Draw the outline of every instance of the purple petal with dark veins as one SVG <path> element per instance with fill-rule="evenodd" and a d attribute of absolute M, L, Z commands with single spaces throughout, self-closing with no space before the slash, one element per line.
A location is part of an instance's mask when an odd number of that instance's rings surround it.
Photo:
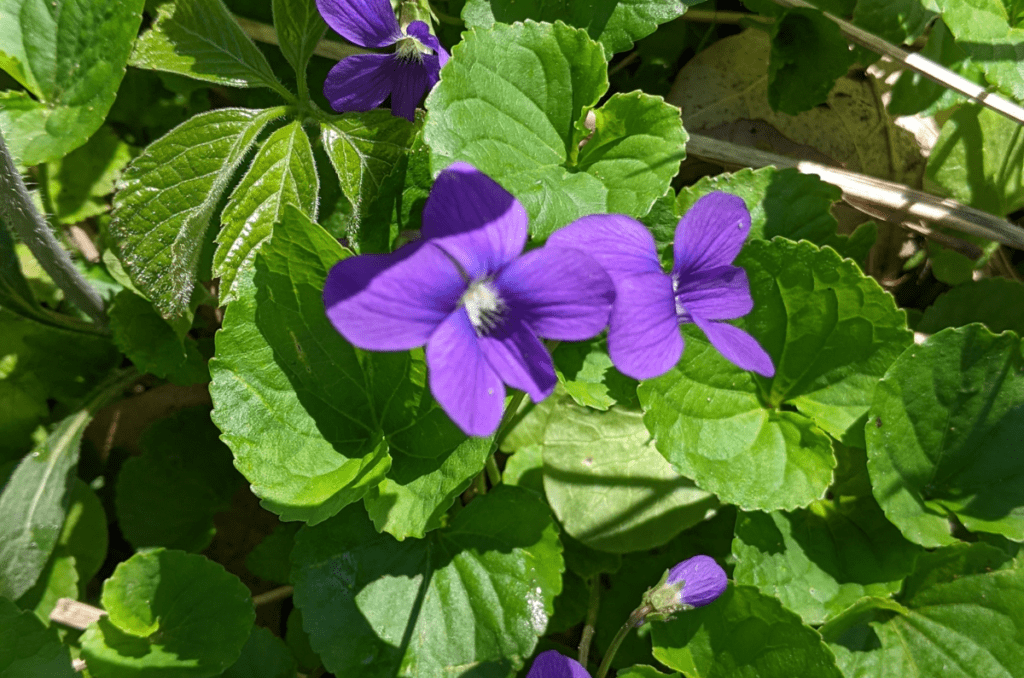
<path fill-rule="evenodd" d="M 377 107 L 391 94 L 398 76 L 399 62 L 394 54 L 366 54 L 347 57 L 334 66 L 326 77 L 324 85 L 324 94 L 334 110 L 339 112 L 358 111 L 368 111 Z"/>
<path fill-rule="evenodd" d="M 317 0 L 317 7 L 321 15 L 330 27 L 348 41 L 363 47 L 381 48 L 392 44 L 403 36 L 395 14 L 388 0 Z"/>
<path fill-rule="evenodd" d="M 575 248 L 583 251 L 601 264 L 616 283 L 624 277 L 641 273 L 663 272 L 657 253 L 654 238 L 643 224 L 627 216 L 613 214 L 585 216 L 560 229 L 551 235 L 547 242 L 548 246 Z"/>
<path fill-rule="evenodd" d="M 525 254 L 506 266 L 495 280 L 495 285 L 506 302 L 515 309 L 516 314 L 528 323 L 539 337 L 566 341 L 580 341 L 600 333 L 607 324 L 615 296 L 613 283 L 603 268 L 593 259 L 579 250 L 548 245 Z"/>
<path fill-rule="evenodd" d="M 513 260 L 521 253 L 527 238 L 528 218 L 524 208 L 514 197 L 489 177 L 465 163 L 457 162 L 442 171 L 435 181 L 423 211 L 422 236 L 433 240 L 459 262 L 469 276 L 474 279 L 497 273 L 502 266 Z"/>
<path fill-rule="evenodd" d="M 752 336 L 744 331 L 727 323 L 705 320 L 699 317 L 694 317 L 694 322 L 705 334 L 712 345 L 717 350 L 727 359 L 742 369 L 752 371 L 764 377 L 774 377 L 775 370 L 770 357 Z"/>
<path fill-rule="evenodd" d="M 526 392 L 534 402 L 539 402 L 551 394 L 557 382 L 552 358 L 533 330 L 517 317 L 505 318 L 501 326 L 491 333 L 478 339 L 480 347 L 490 365 L 506 384 Z"/>
<path fill-rule="evenodd" d="M 465 309 L 457 308 L 437 328 L 426 345 L 426 357 L 431 393 L 455 424 L 469 436 L 488 436 L 495 432 L 503 414 L 505 391 L 501 378 L 485 357 Z"/>
<path fill-rule="evenodd" d="M 328 275 L 323 295 L 327 316 L 337 330 L 351 343 L 360 348 L 379 351 L 404 350 L 424 345 L 438 326 L 455 308 L 466 287 L 457 270 L 441 251 L 420 241 L 405 246 L 390 254 L 373 254 L 351 257 L 335 264 Z"/>
<path fill-rule="evenodd" d="M 419 21 L 413 21 L 406 28 L 406 34 L 413 37 L 426 46 L 433 49 L 438 58 L 439 63 L 437 68 L 442 68 L 447 62 L 449 55 L 445 49 L 440 44 L 438 40 L 434 35 L 430 33 L 429 28 L 425 22 Z M 435 83 L 436 81 L 436 71 L 435 73 Z"/>
<path fill-rule="evenodd" d="M 687 313 L 680 318 L 681 322 L 692 322 L 691 317 L 698 316 L 707 320 L 722 320 L 739 318 L 750 312 L 753 306 L 747 275 L 743 269 L 735 266 L 724 266 L 696 273 L 678 282 L 677 299 Z"/>
<path fill-rule="evenodd" d="M 704 555 L 697 555 L 682 562 L 670 569 L 667 581 L 669 585 L 684 582 L 684 586 L 680 592 L 680 602 L 693 607 L 699 607 L 709 604 L 719 597 L 725 591 L 728 582 L 726 574 L 720 565 L 711 557 Z"/>
<path fill-rule="evenodd" d="M 731 264 L 741 249 L 751 227 L 751 218 L 743 200 L 736 196 L 721 192 L 713 192 L 699 199 L 682 218 L 677 226 L 674 243 L 674 262 L 673 273 L 687 275 L 713 268 Z"/>
<path fill-rule="evenodd" d="M 410 61 L 395 59 L 394 77 L 392 81 L 391 104 L 392 114 L 414 122 L 416 108 L 430 85 L 426 63 L 416 60 Z"/>
<path fill-rule="evenodd" d="M 684 343 L 679 328 L 670 278 L 664 272 L 638 274 L 622 279 L 616 287 L 616 302 L 612 310 L 608 339 L 609 355 L 613 363 L 620 372 L 636 379 L 648 379 L 664 374 L 677 363 L 682 353 Z"/>
<path fill-rule="evenodd" d="M 577 661 L 565 656 L 554 650 L 548 650 L 538 655 L 525 678 L 591 678 L 589 672 Z"/>

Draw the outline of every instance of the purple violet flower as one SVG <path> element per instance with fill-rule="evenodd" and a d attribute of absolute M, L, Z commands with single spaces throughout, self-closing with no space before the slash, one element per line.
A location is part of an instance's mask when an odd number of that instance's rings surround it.
<path fill-rule="evenodd" d="M 536 403 L 549 395 L 557 382 L 551 357 L 537 336 L 574 342 L 594 336 L 606 326 L 614 296 L 614 284 L 599 263 L 582 251 L 566 246 L 547 246 L 521 254 L 527 238 L 528 217 L 520 203 L 493 180 L 465 163 L 455 163 L 438 175 L 423 211 L 421 239 L 388 254 L 359 255 L 338 262 L 328 274 L 323 297 L 328 318 L 347 341 L 360 348 L 377 351 L 401 351 L 425 345 L 431 393 L 451 418 L 467 435 L 485 436 L 495 432 L 504 410 L 505 384 L 527 392 Z"/>
<path fill-rule="evenodd" d="M 325 80 L 324 94 L 336 112 L 367 111 L 377 107 L 391 94 L 392 114 L 413 121 L 416 107 L 426 91 L 438 82 L 440 70 L 450 57 L 423 21 L 412 21 L 403 32 L 388 0 L 317 0 L 318 10 L 329 26 L 349 42 L 366 48 L 383 48 L 396 44 L 396 52 L 384 54 L 363 54 L 347 57 L 334 66 Z"/>
<path fill-rule="evenodd" d="M 534 661 L 526 678 L 591 678 L 590 674 L 578 661 L 565 656 L 554 650 L 548 650 L 538 655 Z"/>
<path fill-rule="evenodd" d="M 769 378 L 775 374 L 770 357 L 748 333 L 723 321 L 744 316 L 753 308 L 746 271 L 732 264 L 752 227 L 749 214 L 741 198 L 717 191 L 699 199 L 677 224 L 674 243 L 674 265 L 671 274 L 663 273 L 652 234 L 639 222 L 624 215 L 594 215 L 583 217 L 554 233 L 548 240 L 549 245 L 580 247 L 604 266 L 615 283 L 616 299 L 610 321 L 608 340 L 610 358 L 621 372 L 636 379 L 654 378 L 668 371 L 679 361 L 684 344 L 678 325 L 694 322 L 723 356 L 738 366 Z"/>
<path fill-rule="evenodd" d="M 679 563 L 666 572 L 658 583 L 644 594 L 643 600 L 647 610 L 642 621 L 670 619 L 677 612 L 707 605 L 717 599 L 727 588 L 727 575 L 713 558 L 705 555 L 697 555 Z"/>
<path fill-rule="evenodd" d="M 679 563 L 670 569 L 666 583 L 671 586 L 676 585 L 682 585 L 678 595 L 678 603 L 692 608 L 701 607 L 714 601 L 724 592 L 727 586 L 727 577 L 722 567 L 712 558 L 706 555 L 697 555 Z"/>

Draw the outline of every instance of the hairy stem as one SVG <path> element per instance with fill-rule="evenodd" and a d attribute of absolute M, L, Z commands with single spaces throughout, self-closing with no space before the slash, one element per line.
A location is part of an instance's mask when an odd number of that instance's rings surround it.
<path fill-rule="evenodd" d="M 20 174 L 14 164 L 3 137 L 0 132 L 0 219 L 8 225 L 28 247 L 43 268 L 70 301 L 101 326 L 106 326 L 107 317 L 101 296 L 82 276 L 74 266 L 68 253 L 57 241 L 44 217 L 38 212 L 33 204 Z"/>

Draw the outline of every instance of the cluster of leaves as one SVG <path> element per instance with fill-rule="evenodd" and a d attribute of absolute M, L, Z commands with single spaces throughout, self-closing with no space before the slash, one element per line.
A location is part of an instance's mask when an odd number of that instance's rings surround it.
<path fill-rule="evenodd" d="M 146 676 L 292 678 L 300 671 L 352 676 L 522 675 L 535 653 L 554 647 L 573 654 L 586 616 L 596 617 L 593 656 L 605 655 L 617 629 L 666 568 L 695 553 L 710 553 L 728 568 L 733 584 L 718 602 L 630 636 L 614 658 L 619 677 L 1024 676 L 1024 461 L 1017 446 L 1024 432 L 1024 286 L 1006 278 L 971 279 L 976 262 L 934 252 L 937 299 L 926 308 L 906 309 L 864 269 L 877 227 L 840 234 L 831 211 L 841 192 L 816 178 L 775 167 L 684 179 L 685 120 L 662 97 L 679 62 L 736 31 L 681 21 L 691 0 L 451 0 L 434 6 L 451 58 L 414 124 L 382 110 L 335 115 L 317 90 L 332 62 L 313 53 L 327 31 L 313 0 L 0 1 L 0 130 L 53 223 L 93 234 L 100 254 L 76 265 L 107 301 L 109 327 L 90 326 L 5 226 L 0 233 L 0 675 L 74 676 L 73 657 L 95 678 Z M 524 407 L 497 439 L 466 438 L 428 393 L 423 352 L 367 354 L 346 343 L 326 320 L 320 295 L 330 266 L 353 254 L 390 251 L 416 231 L 433 175 L 456 160 L 472 163 L 515 195 L 528 211 L 533 245 L 582 215 L 612 212 L 641 218 L 667 253 L 680 215 L 714 189 L 742 196 L 753 217 L 751 237 L 736 262 L 749 276 L 755 309 L 739 323 L 772 355 L 777 374 L 770 380 L 736 369 L 689 326 L 682 361 L 662 377 L 638 383 L 614 370 L 602 340 L 561 344 L 553 351 L 560 384 L 552 398 Z M 815 4 L 898 44 L 925 38 L 924 54 L 1017 101 L 1024 101 L 1021 12 L 1010 0 L 821 0 Z M 934 115 L 945 121 L 925 171 L 926 186 L 1003 217 L 1024 206 L 1024 144 L 1014 123 L 906 73 L 894 86 L 890 113 Z M 770 107 L 791 117 L 821 105 L 850 66 L 875 58 L 848 45 L 821 11 L 748 0 L 772 46 L 762 77 Z M 49 620 L 62 597 L 88 602 L 106 613 L 81 633 Z M 295 587 L 277 619 L 256 619 L 253 593 L 277 584 Z M 173 415 L 155 414 L 143 396 L 110 407 L 132 382 L 171 400 Z M 278 46 L 254 43 L 231 12 L 276 29 Z M 222 517 L 233 512 L 248 521 L 257 539 L 227 534 Z M 118 437 L 120 417 L 146 427 L 141 438 Z M 229 539 L 243 543 L 244 562 L 222 556 Z M 696 8 L 739 9 L 725 1 Z"/>

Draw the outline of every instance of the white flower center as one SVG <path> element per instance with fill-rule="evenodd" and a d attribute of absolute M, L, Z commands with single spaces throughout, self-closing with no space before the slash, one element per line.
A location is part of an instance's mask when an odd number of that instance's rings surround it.
<path fill-rule="evenodd" d="M 506 305 L 495 288 L 492 280 L 488 278 L 483 278 L 472 282 L 462 297 L 460 303 L 465 306 L 471 323 L 478 336 L 483 336 L 489 333 L 498 325 L 501 319 L 501 314 L 506 310 Z"/>
<path fill-rule="evenodd" d="M 677 318 L 683 318 L 687 316 L 687 312 L 685 307 L 682 303 L 679 296 L 679 279 L 677 275 L 673 274 L 671 277 L 673 290 L 673 294 Z"/>
<path fill-rule="evenodd" d="M 408 62 L 415 61 L 423 62 L 423 47 L 418 40 L 410 36 L 406 36 L 396 42 L 396 55 L 398 59 Z"/>

